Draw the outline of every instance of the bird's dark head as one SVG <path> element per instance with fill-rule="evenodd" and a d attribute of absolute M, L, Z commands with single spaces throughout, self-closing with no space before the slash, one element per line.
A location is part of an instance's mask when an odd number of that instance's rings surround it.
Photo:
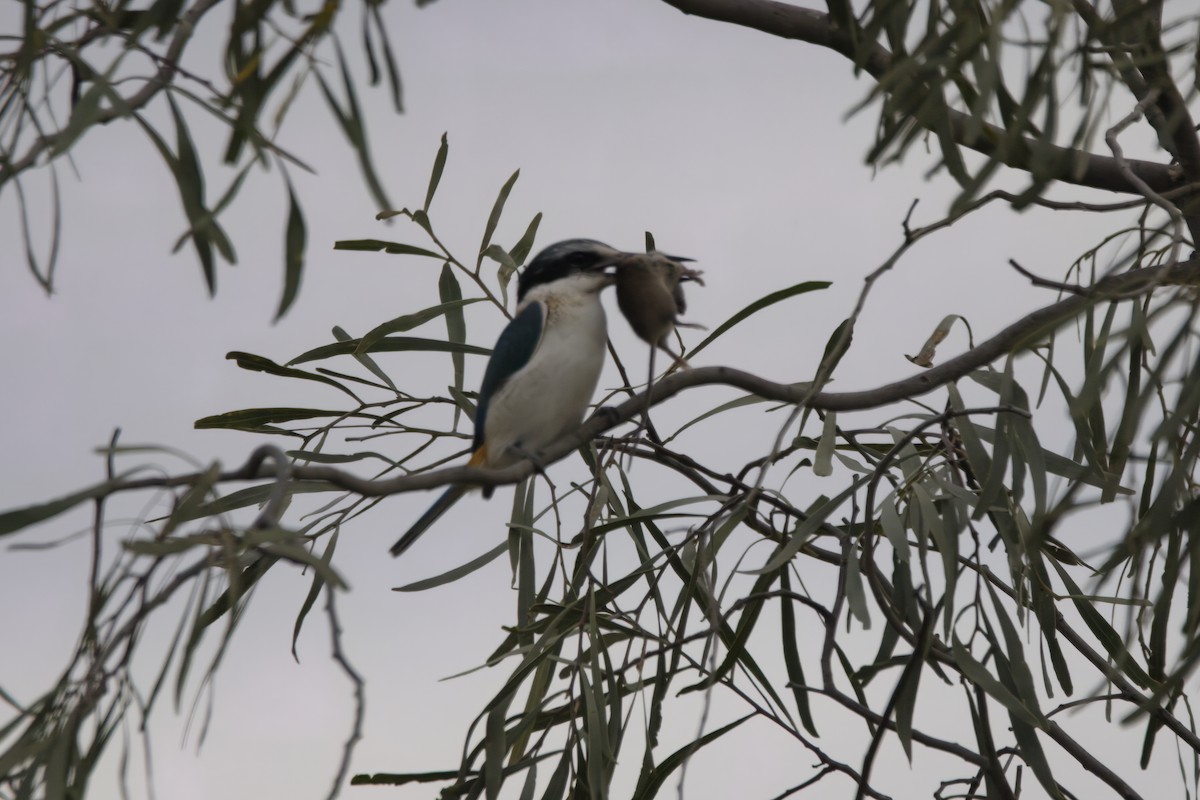
<path fill-rule="evenodd" d="M 587 239 L 570 239 L 547 246 L 528 264 L 519 277 L 517 298 L 519 303 L 531 289 L 581 273 L 605 276 L 605 270 L 625 254 L 598 241 Z M 601 288 L 608 283 L 599 283 L 597 288 Z"/>

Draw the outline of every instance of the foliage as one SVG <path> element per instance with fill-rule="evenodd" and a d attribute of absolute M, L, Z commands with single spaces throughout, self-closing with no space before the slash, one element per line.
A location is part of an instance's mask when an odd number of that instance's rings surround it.
<path fill-rule="evenodd" d="M 288 174 L 290 168 L 310 170 L 303 160 L 280 143 L 290 108 L 306 87 L 315 82 L 360 165 L 365 185 L 380 209 L 390 206 L 371 157 L 357 86 L 333 27 L 345 10 L 332 0 L 311 13 L 289 0 L 241 3 L 212 0 L 159 0 L 140 6 L 130 0 L 76 4 L 22 0 L 20 35 L 2 37 L 16 46 L 0 55 L 0 191 L 15 191 L 28 269 L 47 293 L 53 292 L 62 224 L 58 170 L 89 131 L 117 120 L 135 122 L 172 175 L 187 224 L 174 249 L 190 245 L 198 258 L 209 293 L 216 292 L 218 259 L 235 264 L 236 252 L 220 221 L 255 167 L 277 170 L 287 192 L 288 212 L 284 227 L 284 287 L 275 318 L 288 311 L 301 282 L 306 241 L 302 207 Z M 371 86 L 386 83 L 391 104 L 399 113 L 402 99 L 399 70 L 377 0 L 362 3 L 361 43 Z M 214 200 L 205 188 L 213 180 L 195 144 L 186 108 L 200 111 L 229 130 L 222 160 L 232 176 Z M 41 215 L 28 207 L 22 180 L 41 170 L 48 174 L 51 193 L 48 252 L 43 260 L 32 221 Z M 219 65 L 198 58 L 217 31 L 219 8 L 228 14 Z"/>
<path fill-rule="evenodd" d="M 691 420 L 655 411 L 653 427 L 622 437 L 608 431 L 641 415 L 647 399 L 629 382 L 599 402 L 614 406 L 544 453 L 547 464 L 568 457 L 582 476 L 566 485 L 556 467 L 547 500 L 529 462 L 498 472 L 449 467 L 474 400 L 464 380 L 465 358 L 488 353 L 466 325 L 468 305 L 507 316 L 509 283 L 534 247 L 539 216 L 510 248 L 492 240 L 516 174 L 501 189 L 472 258 L 459 260 L 437 234 L 428 210 L 448 158 L 444 138 L 422 206 L 383 214 L 407 219 L 422 243 L 355 240 L 338 248 L 441 261 L 438 305 L 381 322 L 360 337 L 335 327 L 332 341 L 283 362 L 239 351 L 229 357 L 246 370 L 326 385 L 335 401 L 322 408 L 254 408 L 207 417 L 196 424 L 287 438 L 291 451 L 264 446 L 239 470 L 206 469 L 166 478 L 111 471 L 102 483 L 54 501 L 0 515 L 0 536 L 95 501 L 99 544 L 104 499 L 119 491 L 169 491 L 173 511 L 130 537 L 110 574 L 93 576 L 94 601 L 77 657 L 47 694 L 0 733 L 0 785 L 16 796 L 56 796 L 83 785 L 116 720 L 134 706 L 147 713 L 173 665 L 178 697 L 202 639 L 217 635 L 223 654 L 255 583 L 280 561 L 310 568 L 313 588 L 297 614 L 296 633 L 323 597 L 338 661 L 358 685 L 338 643 L 336 547 L 341 529 L 394 494 L 456 482 L 517 484 L 506 540 L 445 573 L 402 588 L 412 592 L 469 580 L 477 569 L 507 554 L 515 587 L 516 615 L 482 663 L 507 671 L 508 679 L 467 730 L 461 763 L 451 770 L 357 775 L 357 784 L 444 783 L 443 797 L 496 797 L 507 783 L 523 797 L 603 797 L 633 785 L 632 797 L 651 798 L 682 777 L 692 756 L 755 720 L 796 744 L 795 792 L 839 778 L 871 798 L 896 793 L 872 769 L 883 742 L 894 737 L 908 756 L 935 754 L 941 797 L 1017 797 L 1028 772 L 1046 797 L 1139 796 L 1130 777 L 1090 752 L 1085 742 L 1097 722 L 1136 724 L 1144 769 L 1165 736 L 1179 753 L 1183 784 L 1194 792 L 1200 773 L 1200 744 L 1185 688 L 1200 656 L 1197 468 L 1200 379 L 1195 331 L 1200 258 L 1182 258 L 1200 228 L 1192 199 L 1200 179 L 1200 148 L 1188 108 L 1196 93 L 1171 77 L 1195 56 L 1194 20 L 1162 22 L 1162 4 L 1114 1 L 1111 11 L 1076 3 L 874 2 L 859 13 L 833 0 L 827 14 L 768 3 L 674 2 L 680 9 L 837 49 L 876 78 L 881 121 L 872 160 L 891 163 L 929 134 L 963 193 L 946 218 L 904 230 L 894 254 L 870 275 L 852 314 L 832 333 L 812 382 L 784 384 L 726 367 L 701 367 L 660 377 L 648 391 L 655 405 L 700 385 L 719 384 L 735 391 Z M 1059 281 L 1014 266 L 1057 297 L 957 356 L 932 366 L 954 318 L 943 321 L 914 360 L 921 373 L 859 393 L 826 390 L 865 315 L 874 282 L 918 242 L 992 202 L 1045 211 L 1119 215 L 1108 239 L 1087 244 Z M 128 652 L 144 619 L 184 587 L 195 592 L 150 693 L 125 682 Z M 775 432 L 775 446 L 740 467 L 692 445 L 732 421 Z M 454 381 L 443 394 L 385 369 L 372 355 L 398 351 L 444 352 Z M 772 304 L 799 308 L 824 286 L 812 282 L 782 288 L 730 317 L 684 356 L 739 333 L 738 323 Z M 1124 158 L 1119 136 L 1144 120 L 1172 159 L 1167 165 Z M 1118 204 L 1054 200 L 1046 193 L 1058 182 L 1130 195 Z M 703 727 L 680 742 L 663 731 L 689 698 L 701 704 Z M 1110 155 L 1083 152 L 1097 143 L 1105 97 L 1128 99 L 1129 114 L 1103 131 Z M 988 188 L 1001 164 L 1025 169 L 1028 184 L 1017 193 Z M 806 475 L 838 477 L 839 492 L 815 498 L 802 486 Z M 851 750 L 829 733 L 857 722 L 866 733 Z M 687 487 L 663 499 L 648 478 L 661 473 Z M 1079 114 L 1059 119 L 1063 96 L 1079 99 Z M 224 494 L 224 483 L 249 478 L 254 487 Z M 379 465 L 368 479 L 337 467 Z M 1016 83 L 1014 51 L 1030 55 Z M 436 322 L 445 335 L 409 335 Z M 298 495 L 334 493 L 318 504 Z M 1065 714 L 1094 704 L 1104 713 Z"/>

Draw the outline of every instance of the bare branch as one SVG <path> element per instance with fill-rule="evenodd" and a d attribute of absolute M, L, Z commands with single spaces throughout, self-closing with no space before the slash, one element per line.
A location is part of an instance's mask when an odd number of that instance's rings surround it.
<path fill-rule="evenodd" d="M 1172 239 L 1171 254 L 1167 263 L 1172 264 L 1176 262 L 1183 243 L 1184 218 L 1179 208 L 1153 189 L 1134 173 L 1124 155 L 1118 139 L 1120 133 L 1140 118 L 1149 106 L 1153 104 L 1159 93 L 1155 88 L 1138 102 L 1132 111 L 1114 125 L 1106 132 L 1105 139 L 1121 171 L 1134 186 L 1151 202 L 1163 209 L 1170 217 L 1172 224 Z"/>
<path fill-rule="evenodd" d="M 1008 262 L 1017 272 L 1029 279 L 1032 285 L 1044 288 L 1052 288 L 1064 293 L 1077 295 L 1085 293 L 1085 289 L 1079 285 L 1056 281 L 1043 278 L 1025 268 L 1014 259 L 1009 258 Z"/>
<path fill-rule="evenodd" d="M 841 411 L 865 410 L 920 396 L 958 379 L 1004 355 L 1027 349 L 1092 304 L 1136 298 L 1159 287 L 1200 283 L 1200 256 L 1174 264 L 1135 270 L 1106 277 L 1084 291 L 1030 313 L 972 349 L 913 376 L 872 389 L 857 391 L 812 393 L 810 383 L 779 383 L 729 366 L 700 367 L 666 376 L 648 390 L 654 406 L 690 388 L 708 385 L 724 385 L 739 388 L 766 399 L 789 403 L 804 403 L 815 409 Z M 457 467 L 377 480 L 367 479 L 335 468 L 320 466 L 294 466 L 292 479 L 321 481 L 369 498 L 430 489 L 457 483 L 481 486 L 496 486 L 517 483 L 538 470 L 528 459 L 502 469 Z M 542 465 L 551 465 L 610 429 L 641 414 L 647 401 L 643 392 L 614 407 L 604 407 L 575 431 L 549 446 L 541 455 Z M 201 473 L 132 479 L 112 485 L 111 492 L 193 485 Z M 261 480 L 275 475 L 261 469 L 272 448 L 260 446 L 241 468 L 220 473 L 220 482 Z"/>

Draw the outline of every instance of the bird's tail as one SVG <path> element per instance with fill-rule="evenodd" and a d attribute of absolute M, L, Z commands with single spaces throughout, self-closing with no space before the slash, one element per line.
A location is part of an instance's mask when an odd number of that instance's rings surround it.
<path fill-rule="evenodd" d="M 464 495 L 472 488 L 464 485 L 454 485 L 445 490 L 430 507 L 405 533 L 391 548 L 390 552 L 393 557 L 397 557 L 403 553 L 430 527 Z M 480 447 L 472 456 L 467 466 L 480 466 L 486 458 L 486 451 L 484 447 Z"/>

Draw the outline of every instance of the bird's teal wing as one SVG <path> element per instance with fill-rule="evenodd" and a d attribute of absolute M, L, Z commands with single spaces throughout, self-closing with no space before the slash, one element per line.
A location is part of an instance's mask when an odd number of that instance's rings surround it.
<path fill-rule="evenodd" d="M 491 400 L 507 381 L 512 376 L 527 364 L 537 349 L 543 333 L 545 320 L 545 309 L 541 301 L 531 302 L 512 319 L 500 334 L 485 371 L 477 402 L 473 450 L 478 450 L 483 444 L 486 417 Z"/>

